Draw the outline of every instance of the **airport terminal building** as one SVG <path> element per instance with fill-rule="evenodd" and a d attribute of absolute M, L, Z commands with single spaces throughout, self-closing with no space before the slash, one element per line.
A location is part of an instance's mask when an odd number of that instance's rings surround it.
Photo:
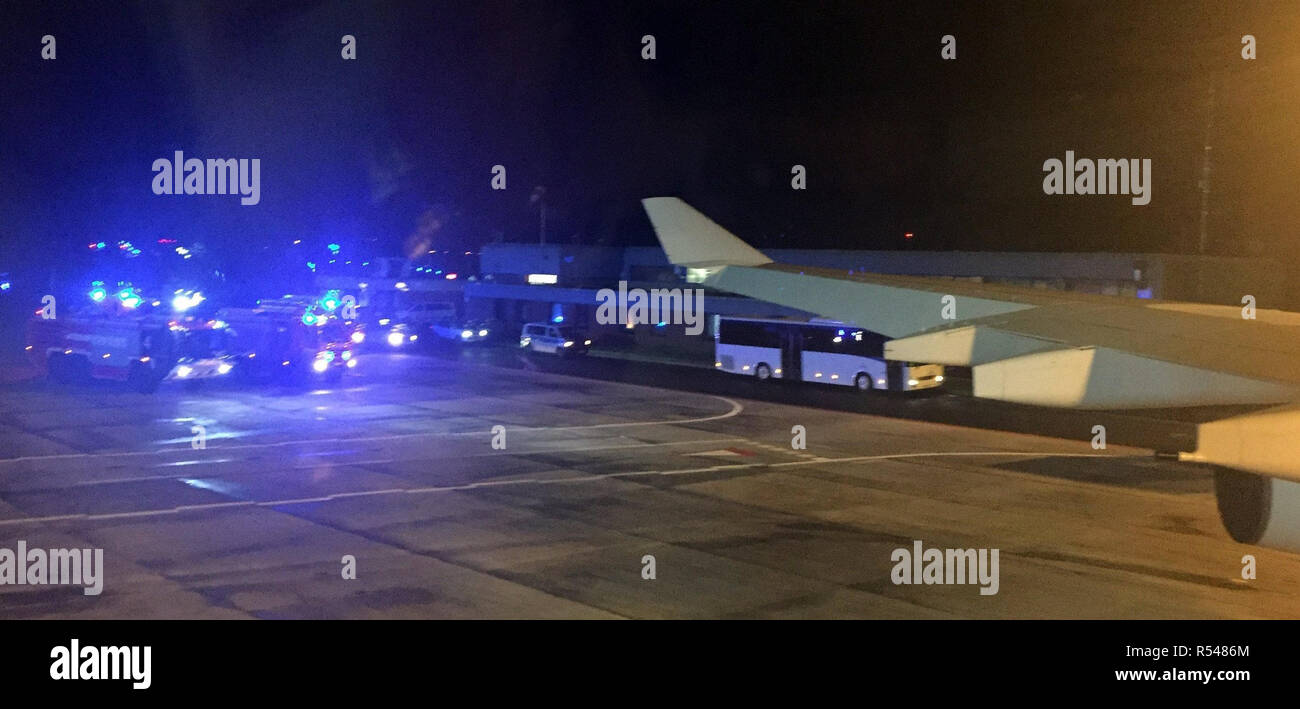
<path fill-rule="evenodd" d="M 1121 298 L 1150 298 L 1240 306 L 1244 295 L 1253 295 L 1259 308 L 1293 309 L 1285 267 L 1268 259 L 1209 257 L 1157 254 L 945 252 L 825 250 L 777 250 L 763 252 L 777 262 L 869 273 L 939 277 L 1111 295 Z M 694 275 L 670 265 L 660 247 L 597 247 L 554 245 L 496 244 L 483 247 L 478 279 L 463 284 L 466 313 L 497 320 L 510 327 L 526 322 L 559 319 L 584 326 L 594 333 L 615 329 L 595 323 L 596 293 L 603 288 L 617 289 L 620 281 L 635 289 L 694 287 Z M 731 294 L 706 292 L 705 307 L 707 314 L 757 316 L 804 315 L 796 311 Z M 637 341 L 661 342 L 682 328 L 666 325 L 637 328 Z"/>
<path fill-rule="evenodd" d="M 607 343 L 621 340 L 642 350 L 662 347 L 704 351 L 712 345 L 707 337 L 685 337 L 682 325 L 602 325 L 596 322 L 597 294 L 601 289 L 617 289 L 622 281 L 631 289 L 698 288 L 698 276 L 671 265 L 660 247 L 614 247 L 501 243 L 484 246 L 478 256 L 477 274 L 464 267 L 457 273 L 416 265 L 404 259 L 377 259 L 372 273 L 361 278 L 364 301 L 385 310 L 416 300 L 445 300 L 454 302 L 466 318 L 498 321 L 510 333 L 526 322 L 546 321 L 576 324 Z M 1120 298 L 1146 298 L 1240 306 L 1244 295 L 1254 296 L 1257 308 L 1298 310 L 1284 265 L 1268 259 L 1151 254 L 1007 252 L 956 252 L 774 249 L 763 252 L 777 262 L 864 273 L 938 277 L 1110 295 Z M 704 304 L 706 314 L 761 317 L 809 315 L 785 307 L 706 289 Z M 357 277 L 321 276 L 317 279 L 321 286 L 351 289 L 359 285 Z"/>

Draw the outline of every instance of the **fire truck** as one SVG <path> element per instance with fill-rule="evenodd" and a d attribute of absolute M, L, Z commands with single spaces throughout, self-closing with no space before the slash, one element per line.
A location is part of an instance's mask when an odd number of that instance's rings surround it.
<path fill-rule="evenodd" d="M 49 314 L 40 309 L 27 325 L 25 349 L 29 359 L 38 372 L 60 382 L 100 379 L 123 381 L 141 393 L 152 393 L 162 382 L 170 380 L 198 381 L 228 375 L 236 364 L 227 352 L 227 335 L 221 322 L 195 318 L 180 318 L 164 309 L 161 301 L 146 299 L 136 288 L 121 284 L 111 291 L 100 282 L 95 282 L 90 292 L 91 304 L 74 307 L 69 315 Z"/>
<path fill-rule="evenodd" d="M 356 346 L 362 339 L 354 323 L 339 316 L 337 300 L 291 295 L 262 301 L 255 308 L 224 308 L 216 311 L 216 317 L 226 325 L 240 373 L 250 379 L 278 379 L 299 382 L 319 379 L 334 383 L 340 380 L 346 371 L 357 366 Z"/>

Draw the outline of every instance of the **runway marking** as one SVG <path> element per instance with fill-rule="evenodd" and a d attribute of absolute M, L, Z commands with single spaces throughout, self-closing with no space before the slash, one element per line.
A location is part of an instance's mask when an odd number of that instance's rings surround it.
<path fill-rule="evenodd" d="M 238 450 L 261 449 L 323 443 L 340 443 L 375 442 L 436 437 L 491 436 L 492 432 L 475 430 L 458 432 L 433 432 L 342 438 L 318 438 L 258 444 L 247 444 L 215 447 L 210 450 L 218 454 Z M 726 402 L 731 407 L 727 412 L 711 416 L 683 419 L 607 423 L 571 426 L 543 427 L 533 427 L 523 426 L 507 427 L 507 431 L 524 432 L 584 430 L 624 427 L 671 425 L 685 425 L 720 420 L 735 417 L 744 410 L 743 405 L 730 398 L 707 394 L 698 394 Z M 75 453 L 38 456 L 28 456 L 0 459 L 0 464 L 23 462 L 88 458 L 107 458 L 149 456 L 186 452 L 186 447 L 160 450 L 95 453 Z"/>
<path fill-rule="evenodd" d="M 565 484 L 644 476 L 664 476 L 746 469 L 760 467 L 782 467 L 930 457 L 1007 457 L 1104 458 L 1127 459 L 1145 456 L 1125 456 L 1105 454 L 1040 453 L 1020 451 L 977 451 L 963 452 L 908 453 L 854 456 L 819 461 L 805 460 L 776 463 L 759 462 L 684 469 L 617 472 L 548 479 L 526 478 L 481 481 L 451 485 L 344 492 L 312 497 L 262 501 L 253 500 L 189 505 L 157 509 L 115 513 L 54 515 L 0 520 L 0 526 L 7 526 L 64 521 L 96 521 L 172 515 L 188 512 L 243 507 L 273 507 L 323 503 L 354 498 L 409 494 L 429 494 L 508 486 Z"/>
<path fill-rule="evenodd" d="M 640 448 L 745 441 L 746 439 L 735 437 L 716 439 L 706 439 L 609 446 L 592 446 L 572 448 L 528 450 L 524 451 L 506 450 L 489 453 L 479 453 L 457 456 L 462 458 L 481 457 L 533 455 L 543 454 L 636 449 Z M 141 482 L 159 480 L 175 480 L 205 476 L 197 476 L 193 473 L 187 473 L 90 480 L 73 482 L 60 487 L 80 487 L 131 482 Z M 386 458 L 334 463 L 321 463 L 287 467 L 280 470 L 308 470 L 315 471 L 324 468 L 347 467 L 417 461 L 430 459 L 404 459 Z M 156 467 L 201 464 L 247 463 L 247 460 L 224 458 L 208 461 L 184 461 L 162 464 Z M 25 492 L 30 490 L 7 490 L 8 493 Z"/>

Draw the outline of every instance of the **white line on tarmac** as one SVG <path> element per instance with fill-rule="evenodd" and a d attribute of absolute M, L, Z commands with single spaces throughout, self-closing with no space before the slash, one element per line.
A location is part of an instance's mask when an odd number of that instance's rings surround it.
<path fill-rule="evenodd" d="M 1101 454 L 1039 453 L 1020 451 L 986 451 L 889 454 L 835 458 L 824 461 L 806 460 L 778 463 L 757 462 L 671 470 L 634 471 L 576 476 L 549 479 L 527 478 L 482 481 L 454 485 L 413 488 L 396 488 L 336 493 L 316 497 L 287 499 L 268 501 L 241 501 L 187 505 L 169 508 L 100 514 L 76 514 L 6 519 L 0 521 L 0 526 L 7 526 L 64 521 L 95 521 L 173 515 L 185 512 L 204 511 L 237 507 L 273 507 L 322 503 L 353 498 L 408 494 L 428 494 L 507 486 L 565 484 L 644 476 L 668 476 L 695 473 L 739 470 L 758 467 L 788 467 L 883 460 L 934 457 L 965 457 L 986 456 L 990 457 L 1071 458 L 1133 458 L 1129 456 Z"/>
<path fill-rule="evenodd" d="M 327 443 L 344 443 L 374 442 L 437 437 L 492 436 L 490 431 L 434 432 L 343 438 L 307 439 L 269 443 L 214 447 L 210 449 L 218 454 L 231 451 Z M 607 423 L 575 426 L 541 427 L 529 427 L 523 426 L 507 427 L 507 431 L 524 432 L 562 431 L 666 425 L 685 425 L 720 420 L 734 417 L 743 411 L 743 405 L 727 397 L 704 394 L 697 394 L 726 402 L 730 407 L 729 411 L 717 415 L 687 419 Z M 28 456 L 0 459 L 0 464 L 23 462 L 72 459 L 147 456 L 186 452 L 185 448 L 144 451 L 57 454 L 41 456 Z"/>
<path fill-rule="evenodd" d="M 489 457 L 507 455 L 516 456 L 633 449 L 651 447 L 689 445 L 693 444 L 710 445 L 721 443 L 745 442 L 746 438 L 733 438 L 707 439 L 653 443 L 639 443 L 627 445 L 527 450 L 503 450 L 490 453 L 479 453 L 455 456 L 459 458 Z M 81 487 L 120 483 L 207 477 L 193 473 L 181 474 L 172 473 L 164 475 L 140 476 L 73 482 L 63 487 Z M 279 470 L 306 470 L 317 471 L 325 468 L 348 467 L 428 460 L 419 458 L 406 459 L 386 458 L 348 462 L 324 463 L 286 467 Z M 248 463 L 242 459 L 226 459 L 185 462 L 196 464 Z M 22 492 L 22 490 L 10 490 L 6 492 Z"/>

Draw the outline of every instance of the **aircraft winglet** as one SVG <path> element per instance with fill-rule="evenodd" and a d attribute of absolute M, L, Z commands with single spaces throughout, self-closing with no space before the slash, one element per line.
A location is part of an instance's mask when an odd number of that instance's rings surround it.
<path fill-rule="evenodd" d="M 670 262 L 679 266 L 702 267 L 735 265 L 740 266 L 759 266 L 773 261 L 675 196 L 642 199 L 642 203 L 651 221 L 656 234 Z"/>

